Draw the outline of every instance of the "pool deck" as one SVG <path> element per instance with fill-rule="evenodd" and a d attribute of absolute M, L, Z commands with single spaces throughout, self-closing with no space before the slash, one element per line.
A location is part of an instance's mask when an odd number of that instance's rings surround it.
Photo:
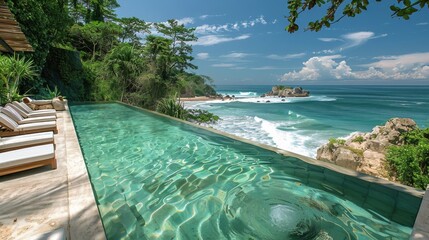
<path fill-rule="evenodd" d="M 0 177 L 0 239 L 4 240 L 21 239 L 67 239 L 71 240 L 78 239 L 106 239 L 103 227 L 100 218 L 77 137 L 69 110 L 57 113 L 57 122 L 59 133 L 55 135 L 56 155 L 58 166 L 57 170 L 51 170 L 49 166 Z M 335 171 L 362 179 L 369 182 L 377 183 L 414 195 L 422 196 L 423 192 L 408 187 L 346 169 L 266 145 L 257 143 L 229 134 L 212 129 L 203 127 L 180 120 L 173 119 L 217 133 L 236 140 L 244 142 L 285 155 L 297 157 L 310 164 L 322 166 Z M 414 227 L 411 239 L 429 239 L 429 187 L 421 204 Z"/>
<path fill-rule="evenodd" d="M 48 166 L 0 177 L 0 240 L 23 239 L 106 239 L 87 173 L 86 168 L 72 121 L 69 111 L 57 111 L 57 124 L 59 133 L 55 135 L 57 169 L 53 170 Z"/>

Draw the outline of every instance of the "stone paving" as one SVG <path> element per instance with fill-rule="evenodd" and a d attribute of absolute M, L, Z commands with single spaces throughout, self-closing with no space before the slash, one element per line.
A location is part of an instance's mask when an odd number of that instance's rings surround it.
<path fill-rule="evenodd" d="M 57 122 L 59 133 L 55 135 L 57 169 L 53 170 L 48 166 L 0 177 L 0 239 L 4 240 L 21 239 L 45 239 L 50 236 L 54 239 L 105 239 L 104 230 L 99 215 L 78 141 L 70 115 L 68 111 L 57 112 Z"/>

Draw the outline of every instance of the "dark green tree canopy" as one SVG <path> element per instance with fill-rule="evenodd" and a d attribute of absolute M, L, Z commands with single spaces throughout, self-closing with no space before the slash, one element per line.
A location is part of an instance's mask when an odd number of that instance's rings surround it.
<path fill-rule="evenodd" d="M 151 24 L 144 21 L 136 17 L 132 17 L 128 18 L 122 18 L 118 19 L 118 23 L 122 28 L 123 29 L 122 33 L 120 37 L 121 38 L 121 42 L 129 42 L 133 44 L 134 45 L 140 45 L 142 39 L 141 34 L 146 33 L 150 33 L 150 29 Z"/>
<path fill-rule="evenodd" d="M 366 10 L 369 4 L 369 0 L 350 0 L 352 1 L 339 0 L 288 0 L 289 15 L 287 18 L 290 24 L 285 28 L 288 32 L 292 33 L 298 30 L 299 26 L 296 22 L 302 12 L 311 10 L 315 7 L 321 7 L 327 4 L 326 14 L 318 20 L 308 23 L 307 30 L 318 31 L 324 27 L 330 27 L 330 25 L 337 22 L 345 17 L 354 17 Z M 429 0 L 397 0 L 397 4 L 390 5 L 390 9 L 392 12 L 392 17 L 399 17 L 408 20 L 412 14 L 425 8 L 429 8 Z M 342 12 L 338 14 L 339 8 L 342 8 Z M 381 0 L 376 0 L 377 2 L 381 2 Z"/>

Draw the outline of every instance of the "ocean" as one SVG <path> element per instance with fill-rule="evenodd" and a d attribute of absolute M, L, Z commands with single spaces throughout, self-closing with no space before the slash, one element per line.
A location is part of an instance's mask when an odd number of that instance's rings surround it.
<path fill-rule="evenodd" d="M 369 132 L 377 125 L 384 125 L 387 120 L 394 117 L 413 118 L 421 129 L 429 127 L 429 86 L 303 86 L 304 90 L 310 90 L 310 97 L 281 99 L 276 97 L 270 97 L 260 98 L 261 95 L 270 91 L 272 86 L 258 85 L 244 86 L 232 85 L 216 86 L 217 92 L 224 95 L 235 95 L 235 100 L 200 102 L 188 102 L 184 105 L 189 108 L 198 108 L 207 110 L 219 116 L 222 120 L 210 126 L 216 129 L 249 139 L 310 157 L 315 157 L 317 148 L 327 142 L 329 138 L 345 138 L 356 132 Z"/>

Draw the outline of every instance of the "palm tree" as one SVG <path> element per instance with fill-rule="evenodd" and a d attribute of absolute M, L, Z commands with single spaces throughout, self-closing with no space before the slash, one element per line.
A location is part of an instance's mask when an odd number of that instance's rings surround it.
<path fill-rule="evenodd" d="M 139 55 L 138 51 L 132 46 L 128 44 L 120 44 L 112 50 L 105 60 L 105 65 L 108 75 L 115 77 L 119 81 L 121 88 L 121 101 L 123 101 L 126 92 L 131 90 L 133 83 L 142 71 L 144 66 L 142 60 Z"/>

